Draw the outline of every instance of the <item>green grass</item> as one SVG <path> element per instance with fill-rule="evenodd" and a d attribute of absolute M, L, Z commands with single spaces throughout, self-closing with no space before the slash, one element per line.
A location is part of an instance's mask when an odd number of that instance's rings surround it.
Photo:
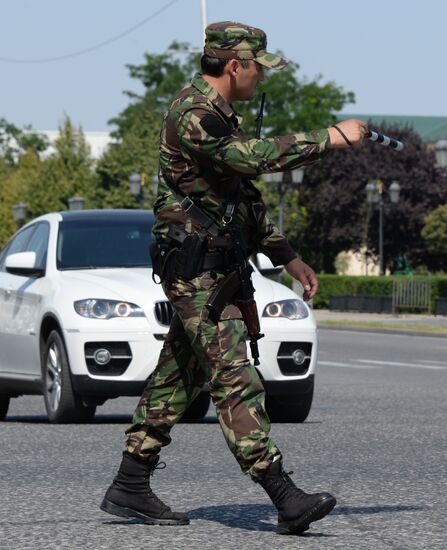
<path fill-rule="evenodd" d="M 329 326 L 351 327 L 370 328 L 388 330 L 396 330 L 404 332 L 418 332 L 442 334 L 447 336 L 447 326 L 414 324 L 406 323 L 389 323 L 378 321 L 361 321 L 339 320 L 341 321 L 333 320 L 327 320 L 316 323 L 320 327 Z"/>

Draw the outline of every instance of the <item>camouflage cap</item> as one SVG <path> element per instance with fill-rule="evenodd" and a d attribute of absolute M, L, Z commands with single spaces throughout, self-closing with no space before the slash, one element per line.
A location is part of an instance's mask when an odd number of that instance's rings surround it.
<path fill-rule="evenodd" d="M 252 59 L 264 66 L 273 69 L 282 69 L 288 62 L 284 57 L 266 52 L 267 42 L 266 34 L 260 29 L 243 24 L 229 21 L 209 24 L 205 30 L 205 41 L 204 54 L 213 57 L 223 59 L 231 59 L 248 60 Z"/>

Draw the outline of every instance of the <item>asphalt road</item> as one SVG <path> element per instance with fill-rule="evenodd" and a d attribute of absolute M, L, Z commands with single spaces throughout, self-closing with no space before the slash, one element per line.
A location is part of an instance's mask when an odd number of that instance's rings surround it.
<path fill-rule="evenodd" d="M 212 414 L 201 424 L 179 424 L 173 431 L 173 442 L 162 454 L 169 467 L 153 476 L 153 484 L 160 496 L 177 509 L 188 511 L 192 525 L 180 527 L 153 527 L 115 518 L 100 511 L 98 505 L 118 465 L 123 433 L 137 399 L 127 398 L 111 401 L 99 409 L 95 423 L 88 425 L 48 425 L 40 397 L 24 397 L 13 401 L 8 420 L 0 425 L 0 549 L 178 549 L 183 548 L 250 549 L 265 548 L 348 549 L 446 549 L 447 531 L 445 527 L 445 496 L 447 492 L 446 424 L 447 402 L 447 339 L 321 330 L 320 335 L 320 362 L 314 406 L 307 422 L 303 424 L 273 424 L 272 434 L 284 453 L 286 470 L 294 470 L 295 483 L 307 490 L 330 490 L 338 497 L 338 505 L 330 516 L 314 524 L 306 536 L 282 537 L 275 534 L 275 510 L 259 487 L 241 474 L 221 435 L 219 426 Z"/>

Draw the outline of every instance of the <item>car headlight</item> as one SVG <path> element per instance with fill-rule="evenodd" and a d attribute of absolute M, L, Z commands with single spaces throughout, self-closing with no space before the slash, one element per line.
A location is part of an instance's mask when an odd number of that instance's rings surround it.
<path fill-rule="evenodd" d="M 143 310 L 138 305 L 131 303 L 121 301 L 98 299 L 86 299 L 84 300 L 79 300 L 74 302 L 74 310 L 80 315 L 87 318 L 98 319 L 103 319 L 135 317 L 145 317 Z"/>
<path fill-rule="evenodd" d="M 294 320 L 307 318 L 309 315 L 309 311 L 302 301 L 295 299 L 288 299 L 269 303 L 265 308 L 262 315 L 263 317 L 278 318 L 282 317 Z"/>

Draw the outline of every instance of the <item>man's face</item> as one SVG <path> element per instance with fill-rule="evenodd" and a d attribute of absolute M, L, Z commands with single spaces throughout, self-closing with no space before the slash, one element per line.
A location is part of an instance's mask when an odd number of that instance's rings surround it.
<path fill-rule="evenodd" d="M 237 79 L 237 88 L 238 100 L 251 100 L 255 96 L 258 83 L 264 80 L 264 67 L 253 60 L 248 60 L 248 67 L 244 68 L 239 62 L 239 67 Z"/>

